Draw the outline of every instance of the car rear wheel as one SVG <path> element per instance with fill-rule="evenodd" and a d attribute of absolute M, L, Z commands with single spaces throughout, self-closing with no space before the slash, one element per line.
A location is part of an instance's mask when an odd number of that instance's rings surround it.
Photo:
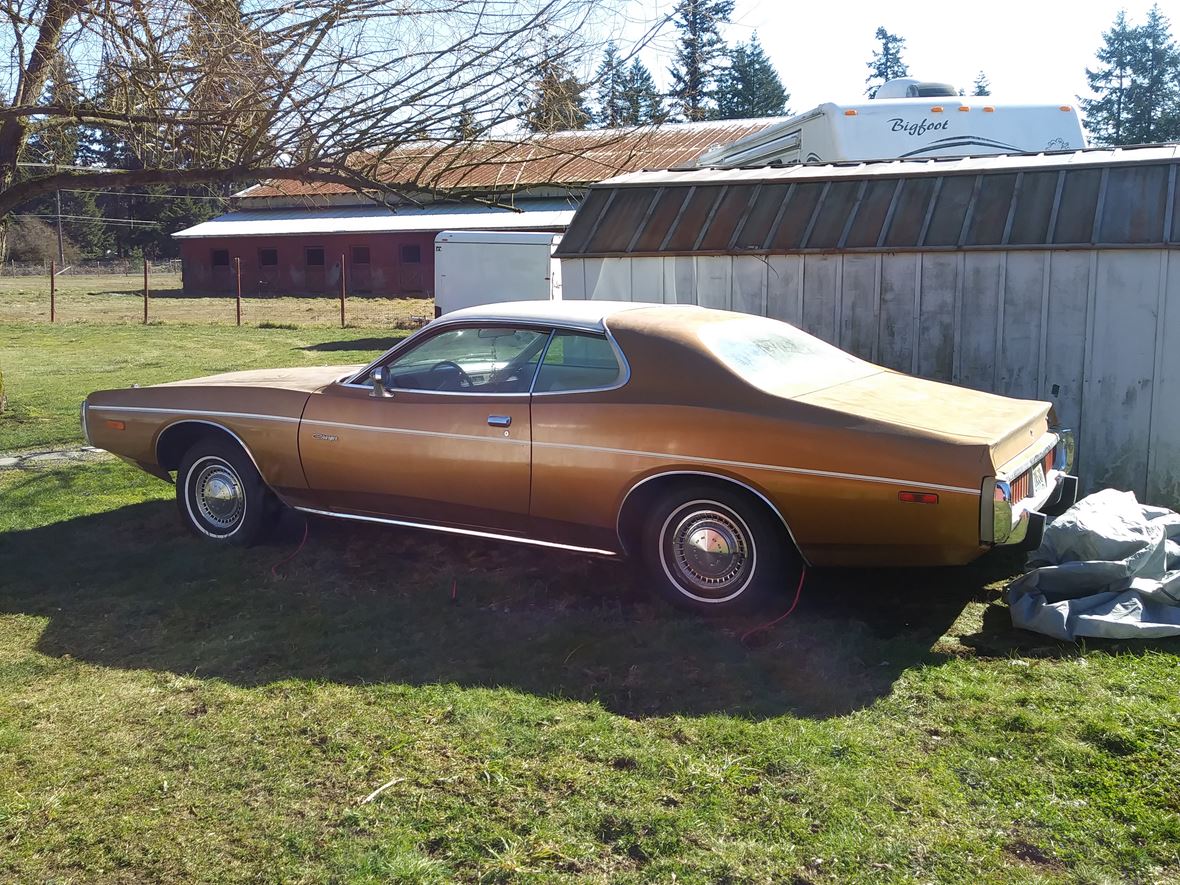
<path fill-rule="evenodd" d="M 657 501 L 649 512 L 643 531 L 642 545 L 649 572 L 660 594 L 682 608 L 709 614 L 724 615 L 759 610 L 783 595 L 787 580 L 799 564 L 788 537 L 764 505 L 739 490 L 702 486 L 676 489 Z"/>
<path fill-rule="evenodd" d="M 176 499 L 182 519 L 194 534 L 220 544 L 247 546 L 262 539 L 275 522 L 278 508 L 278 501 L 266 486 L 254 465 L 240 448 L 219 440 L 204 440 L 193 445 L 181 459 L 176 478 Z"/>

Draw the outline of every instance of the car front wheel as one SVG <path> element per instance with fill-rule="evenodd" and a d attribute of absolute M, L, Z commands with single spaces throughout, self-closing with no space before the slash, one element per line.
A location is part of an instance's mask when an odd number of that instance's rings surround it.
<path fill-rule="evenodd" d="M 220 544 L 246 546 L 261 540 L 275 521 L 277 502 L 248 457 L 240 448 L 219 440 L 208 440 L 196 443 L 183 457 L 178 469 L 176 481 L 177 504 L 183 520 L 193 533 Z"/>
<path fill-rule="evenodd" d="M 675 490 L 662 498 L 650 509 L 644 529 L 643 549 L 649 572 L 660 594 L 678 606 L 702 613 L 724 615 L 756 611 L 782 596 L 791 571 L 798 568 L 798 560 L 783 529 L 764 506 L 738 490 L 705 486 Z"/>

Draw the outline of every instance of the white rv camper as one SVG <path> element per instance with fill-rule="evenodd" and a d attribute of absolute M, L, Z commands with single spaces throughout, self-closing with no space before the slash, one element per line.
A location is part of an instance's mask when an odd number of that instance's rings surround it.
<path fill-rule="evenodd" d="M 998 102 L 991 97 L 961 96 L 949 85 L 900 78 L 883 84 L 874 99 L 854 104 L 827 103 L 730 144 L 713 149 L 699 157 L 699 166 L 736 166 L 922 158 L 1027 153 L 1080 149 L 1086 146 L 1079 116 L 1072 105 Z"/>

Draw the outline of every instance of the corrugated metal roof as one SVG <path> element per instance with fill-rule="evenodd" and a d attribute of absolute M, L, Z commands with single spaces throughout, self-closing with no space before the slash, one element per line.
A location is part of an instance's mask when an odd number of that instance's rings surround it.
<path fill-rule="evenodd" d="M 380 181 L 427 190 L 502 191 L 547 185 L 588 185 L 623 172 L 674 167 L 689 164 L 707 150 L 738 140 L 787 118 L 777 117 L 754 120 L 730 120 L 666 125 L 636 129 L 579 130 L 509 139 L 491 139 L 472 144 L 421 143 L 398 148 L 381 162 Z M 352 188 L 339 184 L 270 180 L 239 193 L 242 199 L 273 197 L 316 196 L 352 193 Z M 358 169 L 366 166 L 366 157 L 357 161 Z"/>
<path fill-rule="evenodd" d="M 838 165 L 689 170 L 627 175 L 592 187 L 554 254 L 560 257 L 720 254 L 785 254 L 813 251 L 862 251 L 1169 247 L 1180 244 L 1180 145 L 1093 150 L 1058 154 Z"/>
<path fill-rule="evenodd" d="M 395 211 L 380 206 L 321 209 L 253 210 L 231 212 L 173 234 L 174 238 L 194 238 L 256 236 L 286 236 L 313 234 L 437 231 L 451 228 L 479 230 L 541 229 L 566 227 L 573 216 L 575 207 L 569 200 L 518 201 L 515 211 L 503 208 L 468 204 L 433 204 L 421 207 L 404 207 Z"/>
<path fill-rule="evenodd" d="M 666 169 L 662 171 L 640 171 L 621 175 L 600 182 L 597 187 L 646 186 L 680 184 L 748 184 L 770 182 L 789 182 L 816 179 L 861 178 L 872 176 L 905 176 L 917 174 L 945 175 L 958 173 L 1001 172 L 1128 163 L 1167 162 L 1180 157 L 1180 145 L 1155 145 L 1141 147 L 1089 149 L 1067 152 L 910 160 L 895 160 L 830 164 L 799 164 L 783 166 L 734 167 L 713 167 L 697 169 Z"/>

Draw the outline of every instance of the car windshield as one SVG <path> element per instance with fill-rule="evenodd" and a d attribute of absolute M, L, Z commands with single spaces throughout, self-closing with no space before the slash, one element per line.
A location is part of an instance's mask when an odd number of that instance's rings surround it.
<path fill-rule="evenodd" d="M 766 392 L 781 396 L 795 396 L 873 374 L 880 369 L 788 324 L 765 318 L 749 317 L 708 324 L 701 327 L 700 338 L 708 350 L 727 367 L 748 383 Z"/>

